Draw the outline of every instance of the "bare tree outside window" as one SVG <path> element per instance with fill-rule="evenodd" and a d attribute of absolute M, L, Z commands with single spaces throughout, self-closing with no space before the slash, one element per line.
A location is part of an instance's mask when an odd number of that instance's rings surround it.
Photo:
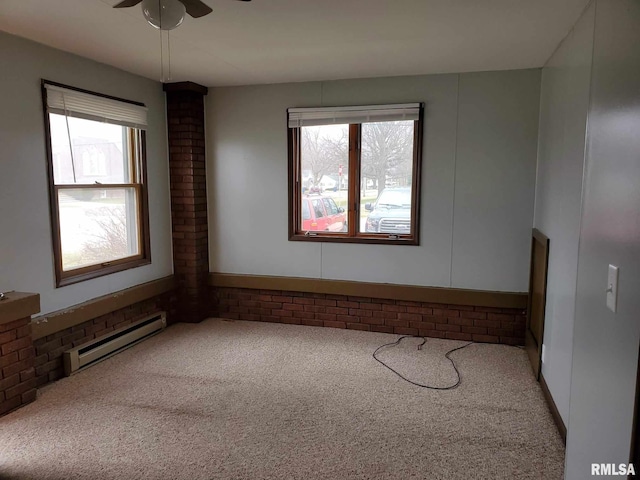
<path fill-rule="evenodd" d="M 301 143 L 301 165 L 303 174 L 308 171 L 308 177 L 301 179 L 308 184 L 303 186 L 319 186 L 324 176 L 338 176 L 339 166 L 348 163 L 348 125 L 333 125 L 325 126 L 303 127 Z"/>
<path fill-rule="evenodd" d="M 413 156 L 414 140 L 413 136 L 414 122 L 410 121 L 393 121 L 395 122 L 362 123 L 362 167 L 361 176 L 363 182 L 374 182 L 372 186 L 380 192 L 389 182 L 396 186 L 405 186 L 410 185 L 413 165 Z"/>

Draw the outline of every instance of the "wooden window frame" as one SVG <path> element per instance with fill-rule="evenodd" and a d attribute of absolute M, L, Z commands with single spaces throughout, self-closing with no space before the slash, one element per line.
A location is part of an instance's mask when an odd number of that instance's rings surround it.
<path fill-rule="evenodd" d="M 407 235 L 399 235 L 376 233 L 359 232 L 360 206 L 359 196 L 361 180 L 361 123 L 349 124 L 349 153 L 347 215 L 348 232 L 313 232 L 309 235 L 301 229 L 301 202 L 302 196 L 301 173 L 301 127 L 288 128 L 288 208 L 289 212 L 288 229 L 288 239 L 292 241 L 404 245 L 419 246 L 419 233 L 422 150 L 424 121 L 424 105 L 420 104 L 419 119 L 414 121 L 413 163 L 412 170 L 412 190 L 411 233 Z"/>
<path fill-rule="evenodd" d="M 141 266 L 151 264 L 151 259 L 146 158 L 146 133 L 145 129 L 123 126 L 127 129 L 129 154 L 132 183 L 118 184 L 64 184 L 56 185 L 54 175 L 51 135 L 46 85 L 52 85 L 87 94 L 144 107 L 142 103 L 124 99 L 62 84 L 42 79 L 41 83 L 46 141 L 47 169 L 49 188 L 50 219 L 51 223 L 55 277 L 55 287 L 61 287 Z M 134 188 L 136 192 L 137 208 L 137 225 L 139 254 L 98 264 L 86 266 L 65 271 L 63 266 L 59 216 L 58 191 L 68 189 L 90 189 L 92 188 L 101 189 Z"/>

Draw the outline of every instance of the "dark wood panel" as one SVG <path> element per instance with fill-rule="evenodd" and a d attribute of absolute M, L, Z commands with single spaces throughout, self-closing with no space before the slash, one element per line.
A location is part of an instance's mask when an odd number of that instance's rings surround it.
<path fill-rule="evenodd" d="M 549 239 L 537 229 L 533 229 L 531 252 L 529 298 L 529 302 L 527 314 L 527 326 L 525 336 L 525 347 L 529 357 L 536 379 L 540 379 L 542 347 L 544 332 L 544 321 L 546 302 L 547 274 L 549 249 Z"/>

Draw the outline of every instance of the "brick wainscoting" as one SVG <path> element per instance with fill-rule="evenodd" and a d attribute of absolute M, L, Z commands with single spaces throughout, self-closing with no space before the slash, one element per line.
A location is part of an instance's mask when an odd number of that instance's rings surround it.
<path fill-rule="evenodd" d="M 32 338 L 31 315 L 40 311 L 40 299 L 38 294 L 21 292 L 9 292 L 0 296 L 0 416 L 36 399 L 36 384 L 34 364 L 35 354 Z"/>
<path fill-rule="evenodd" d="M 175 308 L 175 292 L 168 292 L 114 311 L 38 339 L 33 342 L 35 349 L 35 385 L 39 387 L 56 380 L 64 376 L 62 353 L 65 351 L 127 325 L 147 315 L 160 311 L 166 311 L 169 322 L 172 317 L 172 312 Z"/>
<path fill-rule="evenodd" d="M 218 305 L 216 314 L 221 318 L 243 320 L 273 322 L 360 330 L 481 342 L 499 343 L 513 345 L 524 345 L 526 312 L 521 309 L 455 305 L 315 293 L 218 287 L 212 290 Z"/>
<path fill-rule="evenodd" d="M 28 317 L 16 320 L 10 323 L 0 325 L 0 415 L 33 401 L 36 397 L 36 384 L 34 364 L 35 350 L 32 343 L 31 334 L 30 315 Z"/>

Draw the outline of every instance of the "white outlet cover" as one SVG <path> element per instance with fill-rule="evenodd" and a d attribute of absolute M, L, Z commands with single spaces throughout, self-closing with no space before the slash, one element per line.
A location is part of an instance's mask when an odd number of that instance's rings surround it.
<path fill-rule="evenodd" d="M 545 363 L 545 344 L 542 344 L 541 355 L 541 362 L 544 363 Z"/>
<path fill-rule="evenodd" d="M 617 298 L 618 284 L 619 268 L 613 265 L 609 265 L 608 272 L 608 276 L 606 294 L 606 305 L 612 312 L 616 312 L 617 306 Z"/>

